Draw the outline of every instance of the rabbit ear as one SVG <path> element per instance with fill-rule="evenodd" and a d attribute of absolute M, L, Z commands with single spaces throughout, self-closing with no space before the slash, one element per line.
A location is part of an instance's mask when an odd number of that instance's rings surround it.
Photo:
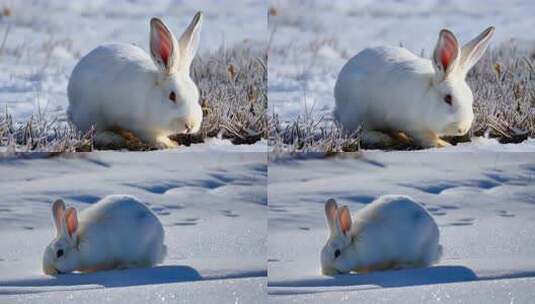
<path fill-rule="evenodd" d="M 459 44 L 455 36 L 448 30 L 444 29 L 440 32 L 438 41 L 433 54 L 433 62 L 435 70 L 437 73 L 437 77 L 439 81 L 443 80 L 448 76 L 450 72 L 454 70 L 458 64 L 459 58 L 461 52 L 459 46 Z"/>
<path fill-rule="evenodd" d="M 62 233 L 64 216 L 65 210 L 65 205 L 63 201 L 64 200 L 58 199 L 53 203 L 52 208 L 52 212 L 57 232 L 57 235 L 60 235 Z"/>
<path fill-rule="evenodd" d="M 78 224 L 77 213 L 75 208 L 70 207 L 66 210 L 65 214 L 66 230 L 67 231 L 69 236 L 72 237 L 75 232 L 76 232 L 78 228 Z"/>
<path fill-rule="evenodd" d="M 463 71 L 466 73 L 475 65 L 482 56 L 487 48 L 495 30 L 496 29 L 492 26 L 485 30 L 479 35 L 467 43 L 462 47 L 461 53 L 461 57 L 460 61 Z"/>
<path fill-rule="evenodd" d="M 339 231 L 345 235 L 349 232 L 352 222 L 350 212 L 347 206 L 342 206 L 344 207 L 339 208 L 337 214 L 337 227 L 341 230 Z"/>
<path fill-rule="evenodd" d="M 175 71 L 175 66 L 176 60 L 179 56 L 179 49 L 175 38 L 163 21 L 157 18 L 152 18 L 150 22 L 150 50 L 151 56 L 154 62 L 159 69 L 169 75 Z"/>
<path fill-rule="evenodd" d="M 202 25 L 203 19 L 203 14 L 199 10 L 195 15 L 189 25 L 186 29 L 182 35 L 179 40 L 180 52 L 181 55 L 180 60 L 180 69 L 182 69 L 189 72 L 190 67 L 193 60 L 196 54 L 198 48 L 200 37 L 200 30 Z"/>
<path fill-rule="evenodd" d="M 325 213 L 330 231 L 332 233 L 334 233 L 336 229 L 335 223 L 336 219 L 337 211 L 337 205 L 336 201 L 332 198 L 325 203 Z"/>

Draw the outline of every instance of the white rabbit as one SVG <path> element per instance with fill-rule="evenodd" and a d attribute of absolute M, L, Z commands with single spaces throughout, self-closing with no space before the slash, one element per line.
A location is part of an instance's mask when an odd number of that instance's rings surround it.
<path fill-rule="evenodd" d="M 110 195 L 80 212 L 79 219 L 75 208 L 70 207 L 65 210 L 65 203 L 61 200 L 57 200 L 53 203 L 52 212 L 57 232 L 56 238 L 45 249 L 43 260 L 43 270 L 45 274 L 53 275 L 63 273 L 68 273 L 76 270 L 82 272 L 91 272 L 116 268 L 149 267 L 163 261 L 167 250 L 164 244 L 164 230 L 158 218 L 142 203 L 134 197 L 125 195 Z"/>
<path fill-rule="evenodd" d="M 386 195 L 377 199 L 360 210 L 355 216 L 355 220 L 352 224 L 350 212 L 347 206 L 338 208 L 334 199 L 328 200 L 325 205 L 325 212 L 330 232 L 329 238 L 321 253 L 321 265 L 322 273 L 328 275 L 353 271 L 362 272 L 427 266 L 439 260 L 442 253 L 442 247 L 439 243 L 439 230 L 431 215 L 419 204 L 409 197 L 398 195 Z"/>
<path fill-rule="evenodd" d="M 470 128 L 474 117 L 472 106 L 473 102 L 472 92 L 465 80 L 467 73 L 483 55 L 494 32 L 494 27 L 490 27 L 461 48 L 454 34 L 444 28 L 441 32 L 431 60 L 421 58 L 404 48 L 390 47 L 367 48 L 348 61 L 339 74 L 334 91 L 336 106 L 334 113 L 336 120 L 347 130 L 353 132 L 361 125 L 364 131 L 362 139 L 364 144 L 377 144 L 394 139 L 407 141 L 412 140 L 423 147 L 439 147 L 450 145 L 439 136 L 456 136 L 466 134 Z"/>
<path fill-rule="evenodd" d="M 68 86 L 69 107 L 68 112 L 69 118 L 80 130 L 85 132 L 94 126 L 96 131 L 96 143 L 121 145 L 125 141 L 119 134 L 123 131 L 131 132 L 143 141 L 157 147 L 173 147 L 177 145 L 167 137 L 177 133 L 196 133 L 200 128 L 202 120 L 202 109 L 198 102 L 199 96 L 198 88 L 190 77 L 190 66 L 197 51 L 202 20 L 202 13 L 198 12 L 178 41 L 164 23 L 159 18 L 152 18 L 150 22 L 150 51 L 152 59 L 139 47 L 128 44 L 111 44 L 98 47 L 81 59 L 73 70 Z"/>

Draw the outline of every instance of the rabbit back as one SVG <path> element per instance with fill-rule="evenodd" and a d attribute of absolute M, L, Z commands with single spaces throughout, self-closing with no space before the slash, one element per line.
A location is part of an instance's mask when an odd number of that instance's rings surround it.
<path fill-rule="evenodd" d="M 347 62 L 342 69 L 337 79 L 334 92 L 336 102 L 335 117 L 345 128 L 352 131 L 362 124 L 369 129 L 395 130 L 419 123 L 413 109 L 425 93 L 425 83 L 430 81 L 433 74 L 433 67 L 431 61 L 419 57 L 404 48 L 392 47 L 376 47 L 366 49 L 359 53 Z"/>
<path fill-rule="evenodd" d="M 136 112 L 136 108 L 145 106 L 143 99 L 152 89 L 150 84 L 155 84 L 157 77 L 157 70 L 150 58 L 142 49 L 136 46 L 127 44 L 110 44 L 97 47 L 80 60 L 73 70 L 68 87 L 69 108 L 68 113 L 69 117 L 82 131 L 86 131 L 94 124 L 98 132 L 117 124 L 120 125 L 122 120 L 128 120 L 133 126 L 138 119 L 141 124 L 145 118 L 135 116 L 136 113 L 145 113 L 142 109 Z"/>
<path fill-rule="evenodd" d="M 112 261 L 123 267 L 140 266 L 152 266 L 162 261 L 166 253 L 166 248 L 163 244 L 164 238 L 164 230 L 158 218 L 151 212 L 149 208 L 135 198 L 127 195 L 110 195 L 81 212 L 79 234 L 80 240 L 80 251 L 82 264 L 81 269 L 107 264 Z"/>
<path fill-rule="evenodd" d="M 360 210 L 355 217 L 356 221 L 352 228 L 352 233 L 357 236 L 358 251 L 368 265 L 389 261 L 394 261 L 399 265 L 426 266 L 437 260 L 440 254 L 441 248 L 439 244 L 439 232 L 438 227 L 429 213 L 419 204 L 408 197 L 395 195 L 387 195 L 382 197 Z"/>

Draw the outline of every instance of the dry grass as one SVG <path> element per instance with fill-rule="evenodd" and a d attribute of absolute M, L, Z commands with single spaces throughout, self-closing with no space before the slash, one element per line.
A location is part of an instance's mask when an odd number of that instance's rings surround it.
<path fill-rule="evenodd" d="M 472 134 L 479 136 L 486 134 L 492 137 L 499 137 L 503 142 L 516 141 L 523 138 L 535 136 L 535 49 L 528 52 L 522 52 L 513 47 L 503 46 L 486 54 L 481 61 L 468 75 L 468 82 L 474 93 L 474 105 L 475 119 L 472 128 Z"/>
<path fill-rule="evenodd" d="M 60 124 L 53 120 L 46 120 L 43 116 L 39 115 L 32 117 L 24 123 L 14 123 L 13 117 L 6 111 L 0 117 L 0 147 L 4 150 L 10 152 L 14 152 L 18 151 L 23 152 L 37 151 L 50 152 L 78 152 L 91 151 L 93 148 L 92 142 L 93 132 L 89 132 L 85 134 L 79 133 L 71 124 Z"/>
<path fill-rule="evenodd" d="M 207 137 L 218 137 L 229 139 L 236 144 L 251 144 L 268 137 L 268 129 L 266 112 L 267 108 L 267 57 L 265 48 L 251 48 L 244 45 L 227 50 L 221 49 L 215 54 L 198 59 L 194 64 L 193 71 L 193 77 L 201 92 L 201 103 L 205 114 L 201 131 L 201 135 Z"/>
<path fill-rule="evenodd" d="M 305 114 L 299 117 L 290 124 L 282 125 L 279 121 L 277 114 L 274 114 L 270 120 L 270 135 L 269 144 L 275 154 L 287 152 L 324 152 L 328 153 L 345 152 L 354 152 L 360 150 L 360 130 L 352 134 L 348 134 L 331 121 L 324 117 L 315 117 L 309 112 L 305 112 Z"/>

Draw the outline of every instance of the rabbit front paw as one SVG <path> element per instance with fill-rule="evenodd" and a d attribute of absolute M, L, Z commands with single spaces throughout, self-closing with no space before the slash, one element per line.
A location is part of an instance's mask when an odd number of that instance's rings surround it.
<path fill-rule="evenodd" d="M 450 146 L 452 145 L 448 142 L 439 138 L 435 141 L 435 147 L 440 148 Z"/>
<path fill-rule="evenodd" d="M 420 145 L 424 148 L 441 148 L 449 146 L 451 146 L 451 144 L 444 140 L 439 137 L 436 133 L 432 132 L 425 132 L 427 133 L 419 134 L 415 135 L 414 137 Z"/>
<path fill-rule="evenodd" d="M 168 136 L 166 136 L 162 135 L 162 136 L 157 137 L 155 142 L 154 145 L 156 148 L 161 149 L 165 149 L 174 148 L 178 147 L 178 144 L 174 141 L 168 138 Z"/>

